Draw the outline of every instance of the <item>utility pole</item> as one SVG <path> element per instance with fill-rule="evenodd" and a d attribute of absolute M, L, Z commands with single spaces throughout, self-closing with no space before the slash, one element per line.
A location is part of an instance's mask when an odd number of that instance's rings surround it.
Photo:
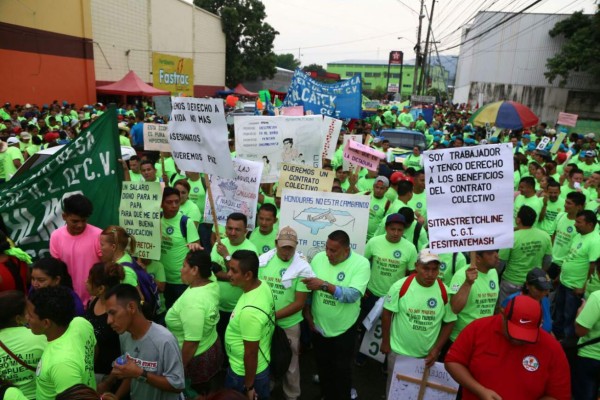
<path fill-rule="evenodd" d="M 425 92 L 425 75 L 423 72 L 427 63 L 428 54 L 430 42 L 430 35 L 432 31 L 432 24 L 434 8 L 436 0 L 432 0 L 431 11 L 429 15 L 429 26 L 427 32 L 424 52 L 423 55 L 423 67 L 421 70 L 419 78 L 419 85 L 417 89 L 417 94 L 421 94 Z"/>
<path fill-rule="evenodd" d="M 417 90 L 417 84 L 418 80 L 417 80 L 420 61 L 420 50 L 421 34 L 423 14 L 424 4 L 424 0 L 421 0 L 421 4 L 419 16 L 419 25 L 418 29 L 417 42 L 414 48 L 416 55 L 416 59 L 414 68 L 413 87 L 412 93 L 414 94 L 418 93 Z"/>

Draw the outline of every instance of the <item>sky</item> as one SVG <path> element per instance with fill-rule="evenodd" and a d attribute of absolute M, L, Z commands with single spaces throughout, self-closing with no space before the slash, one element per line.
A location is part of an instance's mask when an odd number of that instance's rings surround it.
<path fill-rule="evenodd" d="M 386 60 L 391 49 L 404 51 L 405 60 L 413 59 L 415 55 L 413 48 L 417 40 L 418 18 L 421 0 L 262 0 L 265 5 L 267 16 L 266 21 L 279 32 L 274 43 L 274 50 L 276 54 L 293 53 L 303 66 L 313 63 L 321 64 L 325 67 L 328 62 L 352 59 Z M 444 51 L 443 49 L 460 43 L 461 28 L 469 22 L 477 12 L 485 10 L 517 12 L 537 1 L 535 0 L 437 0 L 434 7 L 433 22 L 433 32 L 440 54 L 458 55 L 460 48 Z M 587 13 L 594 13 L 597 7 L 594 0 L 542 0 L 527 11 L 536 13 L 569 14 L 581 10 Z M 424 17 L 421 42 L 424 43 L 428 20 Z M 425 8 L 428 15 L 433 0 L 425 0 Z"/>

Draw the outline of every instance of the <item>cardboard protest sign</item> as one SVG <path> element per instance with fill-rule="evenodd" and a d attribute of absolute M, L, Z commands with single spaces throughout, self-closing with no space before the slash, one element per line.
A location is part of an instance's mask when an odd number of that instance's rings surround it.
<path fill-rule="evenodd" d="M 161 231 L 160 227 L 161 213 L 162 188 L 160 182 L 122 182 L 121 200 L 119 208 L 119 225 L 135 238 L 136 242 L 136 250 L 134 256 L 142 258 L 146 258 L 154 260 L 159 260 L 161 255 Z"/>
<path fill-rule="evenodd" d="M 239 158 L 260 162 L 264 165 L 261 183 L 271 183 L 279 181 L 280 164 L 285 162 L 320 168 L 322 163 L 321 157 L 323 143 L 322 116 L 313 116 L 292 117 L 288 116 L 236 116 L 235 129 L 236 151 Z"/>
<path fill-rule="evenodd" d="M 381 363 L 383 363 L 385 359 L 385 354 L 381 353 L 382 331 L 382 327 L 381 318 L 378 318 L 375 324 L 366 332 L 360 345 L 359 352 Z"/>
<path fill-rule="evenodd" d="M 248 229 L 253 230 L 255 226 L 256 215 L 257 211 L 257 203 L 261 174 L 262 176 L 263 163 L 237 158 L 233 160 L 235 175 L 234 179 L 227 179 L 216 176 L 210 176 L 210 184 L 217 214 L 217 220 L 220 226 L 224 226 L 228 215 L 234 212 L 240 212 L 247 216 L 248 222 Z M 211 207 L 205 207 L 204 214 L 204 221 L 211 223 L 213 222 Z M 209 204 L 208 196 L 205 204 Z"/>
<path fill-rule="evenodd" d="M 346 143 L 343 155 L 346 160 L 351 163 L 372 171 L 379 171 L 379 161 L 385 158 L 386 154 L 356 141 L 351 140 Z"/>
<path fill-rule="evenodd" d="M 563 112 L 559 112 L 559 114 L 557 124 L 562 125 L 568 126 L 575 127 L 577 123 L 578 115 L 576 114 L 572 114 Z"/>
<path fill-rule="evenodd" d="M 548 137 L 542 137 L 539 143 L 536 148 L 536 150 L 545 150 L 548 145 L 550 142 L 550 138 Z"/>
<path fill-rule="evenodd" d="M 94 207 L 94 211 L 88 221 L 92 225 L 103 227 L 117 223 L 121 183 L 123 179 L 123 170 L 117 160 L 121 158 L 121 150 L 118 137 L 116 110 L 110 106 L 107 111 L 87 128 L 83 130 L 77 138 L 44 161 L 25 172 L 14 177 L 0 186 L 0 215 L 7 228 L 7 233 L 19 248 L 23 249 L 35 259 L 49 255 L 49 237 L 54 230 L 64 225 L 62 217 L 62 200 L 74 194 L 82 194 L 89 198 Z"/>
<path fill-rule="evenodd" d="M 144 150 L 158 151 L 165 152 L 171 152 L 171 149 L 168 138 L 168 125 L 164 124 L 144 123 L 143 126 L 143 130 Z"/>
<path fill-rule="evenodd" d="M 396 361 L 394 365 L 394 369 L 389 392 L 387 398 L 389 400 L 455 400 L 459 385 L 446 370 L 443 363 L 437 362 L 426 372 L 425 367 L 424 360 L 408 357 L 400 356 L 396 356 Z M 421 386 L 424 386 L 424 395 L 419 397 Z"/>
<path fill-rule="evenodd" d="M 431 251 L 435 253 L 446 253 L 462 251 L 488 250 L 512 247 L 514 238 L 513 221 L 513 156 L 511 144 L 487 145 L 430 151 L 424 153 L 424 166 L 427 190 L 428 225 Z"/>
<path fill-rule="evenodd" d="M 370 200 L 370 196 L 322 192 L 313 192 L 290 189 L 283 189 L 281 199 L 280 226 L 290 226 L 297 232 L 299 239 L 297 249 L 307 256 L 310 261 L 316 254 L 324 249 L 327 235 L 336 230 L 343 230 L 350 236 L 351 248 L 360 254 L 364 252 L 368 224 Z"/>
<path fill-rule="evenodd" d="M 307 114 L 310 110 L 313 114 L 326 115 L 342 119 L 349 118 L 361 118 L 362 92 L 362 87 L 360 75 L 355 76 L 350 79 L 331 84 L 327 84 L 316 81 L 299 69 L 294 72 L 283 106 L 303 106 Z"/>
<path fill-rule="evenodd" d="M 311 167 L 286 163 L 282 163 L 281 166 L 279 182 L 276 195 L 280 197 L 281 193 L 284 188 L 313 191 L 330 192 L 332 187 L 335 176 L 335 172 L 322 169 Z"/>
<path fill-rule="evenodd" d="M 334 156 L 337 146 L 337 144 L 342 125 L 342 121 L 338 119 L 335 119 L 324 115 L 322 124 L 324 141 L 323 146 L 323 150 L 322 157 L 331 160 Z"/>
<path fill-rule="evenodd" d="M 172 152 L 172 156 L 178 166 L 182 171 L 201 172 L 226 178 L 231 178 L 235 177 L 228 144 L 228 133 L 225 120 L 223 104 L 220 99 L 205 99 L 182 97 L 173 97 L 171 119 L 168 125 L 168 137 Z"/>
<path fill-rule="evenodd" d="M 550 153 L 555 154 L 557 153 L 560 147 L 560 146 L 567 134 L 564 132 L 562 132 L 558 134 L 554 143 L 551 149 L 550 148 Z"/>
<path fill-rule="evenodd" d="M 344 150 L 347 146 L 349 141 L 353 141 L 360 142 L 362 141 L 362 135 L 350 134 L 347 134 L 343 135 L 343 140 L 342 147 Z M 352 168 L 353 169 L 357 167 L 357 166 L 358 165 L 350 163 L 344 156 L 343 161 L 343 169 L 344 171 L 348 171 Z M 334 152 L 335 154 L 335 149 Z"/>
<path fill-rule="evenodd" d="M 155 105 L 157 115 L 162 116 L 170 116 L 172 110 L 171 101 L 171 96 L 154 96 L 153 101 Z"/>

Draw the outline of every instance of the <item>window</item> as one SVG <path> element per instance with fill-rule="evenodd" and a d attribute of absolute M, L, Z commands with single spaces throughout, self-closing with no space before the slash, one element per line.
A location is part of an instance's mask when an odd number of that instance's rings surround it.
<path fill-rule="evenodd" d="M 403 87 L 406 88 L 410 88 L 413 86 L 409 84 L 403 84 Z"/>
<path fill-rule="evenodd" d="M 373 73 L 373 77 L 374 77 L 378 78 L 382 76 L 382 74 L 380 73 Z"/>
<path fill-rule="evenodd" d="M 354 76 L 354 73 L 352 72 L 346 72 L 345 75 L 347 76 L 351 76 L 349 77 Z"/>
<path fill-rule="evenodd" d="M 373 73 L 371 72 L 367 72 L 363 75 L 366 77 L 373 77 Z"/>
<path fill-rule="evenodd" d="M 392 73 L 391 76 L 393 78 L 399 78 L 400 76 L 400 74 Z"/>

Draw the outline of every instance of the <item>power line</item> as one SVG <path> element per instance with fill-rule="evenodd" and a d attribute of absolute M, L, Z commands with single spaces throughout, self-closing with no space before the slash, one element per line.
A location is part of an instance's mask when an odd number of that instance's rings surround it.
<path fill-rule="evenodd" d="M 371 40 L 380 38 L 388 36 L 397 35 L 397 32 L 393 32 L 395 33 L 390 33 L 383 35 L 376 36 L 367 38 L 359 39 L 351 41 L 334 43 L 321 45 L 309 46 L 299 46 L 303 49 L 308 49 L 326 47 L 355 43 L 357 42 Z M 275 49 L 274 51 L 276 52 L 296 50 L 299 48 L 297 47 L 293 47 L 295 48 L 279 49 Z"/>

